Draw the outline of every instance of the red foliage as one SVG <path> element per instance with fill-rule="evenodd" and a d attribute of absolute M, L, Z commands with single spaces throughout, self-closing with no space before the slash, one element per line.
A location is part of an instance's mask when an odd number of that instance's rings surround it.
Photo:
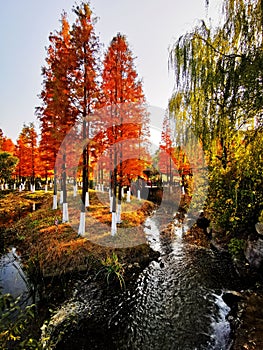
<path fill-rule="evenodd" d="M 31 178 L 32 180 L 41 173 L 41 167 L 39 155 L 39 151 L 37 143 L 37 134 L 34 126 L 32 122 L 27 126 L 25 124 L 18 138 L 15 153 L 15 155 L 19 160 L 18 164 L 16 168 L 16 174 L 20 179 L 25 178 Z"/>

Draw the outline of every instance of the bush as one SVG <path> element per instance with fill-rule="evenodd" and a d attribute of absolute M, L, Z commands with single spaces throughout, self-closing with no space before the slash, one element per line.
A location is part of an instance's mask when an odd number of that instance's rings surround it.
<path fill-rule="evenodd" d="M 1 294 L 0 297 L 0 347 L 2 350 L 17 349 L 40 349 L 37 341 L 31 337 L 28 331 L 26 331 L 28 326 L 30 322 L 34 317 L 34 305 L 28 306 L 25 308 L 21 308 L 20 303 L 20 298 L 14 298 L 9 294 Z"/>
<path fill-rule="evenodd" d="M 245 240 L 236 238 L 232 238 L 229 243 L 228 245 L 228 249 L 233 259 L 239 259 L 243 258 L 244 254 Z"/>
<path fill-rule="evenodd" d="M 261 211 L 263 203 L 263 159 L 261 156 L 263 149 L 263 142 L 260 137 L 255 137 L 250 142 L 240 141 L 232 145 L 228 165 L 224 168 L 221 163 L 215 158 L 211 163 L 209 177 L 209 193 L 207 201 L 207 211 L 212 222 L 217 226 L 222 228 L 231 238 L 235 237 L 241 232 L 253 232 L 254 226 L 259 219 L 263 220 L 263 214 L 261 217 Z"/>

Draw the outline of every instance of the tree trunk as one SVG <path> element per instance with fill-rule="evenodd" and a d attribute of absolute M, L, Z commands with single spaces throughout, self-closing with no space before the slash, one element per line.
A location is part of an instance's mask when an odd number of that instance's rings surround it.
<path fill-rule="evenodd" d="M 85 232 L 85 224 L 86 204 L 86 193 L 88 189 L 87 182 L 87 147 L 86 145 L 83 149 L 82 156 L 83 161 L 82 178 L 82 185 L 81 204 L 80 221 L 79 226 L 78 233 L 80 236 L 84 236 Z M 84 112 L 82 128 L 83 126 L 83 141 L 86 141 L 86 136 L 87 138 L 86 131 L 87 133 L 86 126 L 86 115 Z"/>
<path fill-rule="evenodd" d="M 66 180 L 67 182 L 66 169 L 66 154 L 65 149 L 63 155 L 62 173 L 62 184 L 63 202 L 63 211 L 62 222 L 64 223 L 69 221 L 68 211 L 67 194 L 67 185 Z"/>
<path fill-rule="evenodd" d="M 117 157 L 116 144 L 114 147 L 114 160 L 113 179 L 113 190 L 112 209 L 112 220 L 111 231 L 111 235 L 114 236 L 117 234 L 117 226 L 116 209 L 116 205 L 117 187 Z"/>
<path fill-rule="evenodd" d="M 75 177 L 74 176 L 73 185 L 73 197 L 76 197 L 77 195 L 77 182 Z"/>
<path fill-rule="evenodd" d="M 57 181 L 56 168 L 54 168 L 54 181 L 53 196 L 53 210 L 56 210 L 57 208 Z"/>
<path fill-rule="evenodd" d="M 128 203 L 131 202 L 131 198 L 130 195 L 131 197 L 130 187 L 128 187 L 127 194 L 127 199 L 126 200 Z"/>

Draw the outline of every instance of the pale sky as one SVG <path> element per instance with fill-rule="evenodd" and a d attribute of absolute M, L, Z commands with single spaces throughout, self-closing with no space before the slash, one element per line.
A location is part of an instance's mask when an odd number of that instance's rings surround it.
<path fill-rule="evenodd" d="M 172 92 L 174 81 L 173 72 L 168 72 L 168 49 L 179 37 L 198 23 L 198 19 L 216 18 L 220 13 L 222 0 L 210 0 L 210 8 L 207 14 L 204 0 L 91 0 L 90 5 L 98 19 L 95 30 L 104 46 L 104 53 L 111 40 L 118 32 L 125 35 L 135 58 L 135 64 L 139 77 L 143 79 L 144 92 L 148 104 L 165 110 Z M 0 26 L 1 34 L 0 75 L 0 126 L 6 136 L 16 141 L 24 123 L 34 122 L 37 127 L 38 125 L 35 115 L 35 107 L 40 105 L 41 101 L 37 97 L 41 90 L 41 68 L 45 62 L 46 54 L 45 47 L 49 44 L 48 39 L 49 33 L 60 29 L 60 20 L 63 9 L 68 13 L 72 23 L 75 18 L 72 12 L 72 6 L 80 1 L 70 0 L 0 0 Z"/>

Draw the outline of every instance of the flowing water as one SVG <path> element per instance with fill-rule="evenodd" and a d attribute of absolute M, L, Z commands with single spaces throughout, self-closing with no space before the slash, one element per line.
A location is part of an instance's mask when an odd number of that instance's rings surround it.
<path fill-rule="evenodd" d="M 182 350 L 205 349 L 227 349 L 230 344 L 230 326 L 226 319 L 227 314 L 230 310 L 223 300 L 222 295 L 224 289 L 233 289 L 237 287 L 237 278 L 231 266 L 227 257 L 213 251 L 184 244 L 182 240 L 182 228 L 177 228 L 174 239 L 166 236 L 160 238 L 159 232 L 154 222 L 150 221 L 151 230 L 147 231 L 149 240 L 153 248 L 161 251 L 161 256 L 158 262 L 152 262 L 148 268 L 144 270 L 137 282 L 134 290 L 129 296 L 127 302 L 130 311 L 128 315 L 118 310 L 112 321 L 123 326 L 122 337 L 116 341 L 118 349 L 178 349 Z"/>
<path fill-rule="evenodd" d="M 230 326 L 226 317 L 230 309 L 223 301 L 222 295 L 225 290 L 232 290 L 238 288 L 238 278 L 227 255 L 192 245 L 184 243 L 182 237 L 187 227 L 178 225 L 172 235 L 159 235 L 158 220 L 151 218 L 146 221 L 146 234 L 153 249 L 159 251 L 161 255 L 158 261 L 154 261 L 142 272 L 132 288 L 121 295 L 113 294 L 108 298 L 95 291 L 86 293 L 86 304 L 91 304 L 91 309 L 96 308 L 105 311 L 105 316 L 96 321 L 88 320 L 78 331 L 74 331 L 58 349 L 78 349 L 155 350 L 203 350 L 226 350 L 230 348 Z"/>

